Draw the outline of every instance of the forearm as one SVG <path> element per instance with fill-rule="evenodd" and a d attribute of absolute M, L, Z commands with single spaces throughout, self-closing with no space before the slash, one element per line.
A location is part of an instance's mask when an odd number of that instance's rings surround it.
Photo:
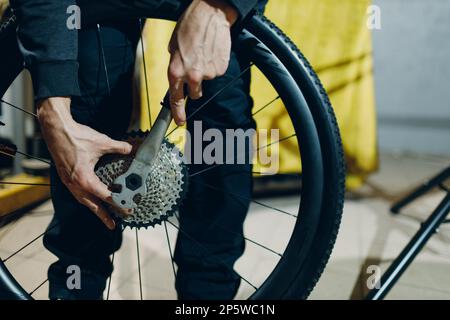
<path fill-rule="evenodd" d="M 78 76 L 78 64 L 77 59 L 78 47 L 77 30 L 70 30 L 67 26 L 68 17 L 67 8 L 75 3 L 75 0 L 11 0 L 11 4 L 14 9 L 19 21 L 18 36 L 21 51 L 24 57 L 25 65 L 32 75 L 36 101 L 50 97 L 79 95 Z"/>
<path fill-rule="evenodd" d="M 67 28 L 67 21 L 69 15 L 66 10 L 77 1 L 73 0 L 10 0 L 12 5 L 19 19 L 18 37 L 21 51 L 24 57 L 26 67 L 31 71 L 36 100 L 61 96 L 68 97 L 79 94 L 77 53 L 78 55 L 77 30 Z M 218 3 L 227 3 L 236 9 L 237 17 L 233 11 L 227 16 L 229 21 L 233 23 L 236 19 L 245 17 L 256 4 L 258 0 L 212 0 Z"/>
<path fill-rule="evenodd" d="M 62 97 L 53 97 L 42 100 L 39 104 L 37 109 L 37 113 L 38 119 L 42 127 L 56 129 L 56 130 L 60 129 L 64 126 L 74 121 L 71 115 L 70 106 L 70 99 Z"/>

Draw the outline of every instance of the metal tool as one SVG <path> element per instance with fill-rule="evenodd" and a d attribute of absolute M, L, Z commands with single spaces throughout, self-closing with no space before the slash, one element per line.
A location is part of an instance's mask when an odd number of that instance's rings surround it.
<path fill-rule="evenodd" d="M 115 179 L 112 188 L 112 200 L 118 207 L 126 209 L 135 209 L 143 195 L 147 193 L 148 186 L 145 182 L 151 170 L 151 167 L 160 149 L 172 119 L 170 108 L 169 93 L 167 93 L 162 103 L 162 108 L 157 118 L 148 135 L 140 147 L 136 155 L 129 168 L 126 172 Z"/>
<path fill-rule="evenodd" d="M 150 172 L 144 182 L 147 188 L 146 194 L 139 194 L 137 207 L 132 210 L 133 212 L 125 216 L 116 206 L 111 205 L 107 205 L 110 212 L 120 221 L 123 226 L 127 226 L 133 228 L 142 228 L 155 227 L 165 221 L 176 212 L 187 194 L 188 182 L 188 170 L 182 153 L 175 145 L 164 139 L 160 149 L 151 167 Z M 125 173 L 128 169 L 134 159 L 135 154 L 147 136 L 149 132 L 135 131 L 130 131 L 122 138 L 133 146 L 134 153 L 127 155 L 114 154 L 112 155 L 106 155 L 99 160 L 95 171 L 100 180 L 111 189 L 116 178 Z"/>

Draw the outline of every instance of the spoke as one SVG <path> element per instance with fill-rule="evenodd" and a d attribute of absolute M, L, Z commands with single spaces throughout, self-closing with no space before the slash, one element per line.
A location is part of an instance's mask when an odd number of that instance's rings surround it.
<path fill-rule="evenodd" d="M 272 100 L 252 114 L 252 116 L 255 116 L 256 115 L 271 105 L 276 101 L 281 98 L 279 97 L 281 96 L 278 96 Z"/>
<path fill-rule="evenodd" d="M 39 235 L 30 241 L 19 249 L 3 260 L 4 263 L 8 261 L 8 260 L 16 255 L 32 244 L 39 239 L 45 235 L 46 233 L 55 228 L 58 224 L 55 224 L 55 225 L 49 228 L 44 232 Z"/>
<path fill-rule="evenodd" d="M 52 226 L 47 228 L 47 230 L 37 236 L 13 253 L 6 258 L 1 261 L 4 262 L 4 263 L 15 256 L 22 251 L 38 240 L 52 230 L 58 226 L 64 226 L 64 223 L 57 222 Z M 92 245 L 96 244 L 97 243 L 96 239 L 94 239 L 81 249 L 82 251 L 88 249 Z"/>
<path fill-rule="evenodd" d="M 44 232 L 26 244 L 18 250 L 6 258 L 7 259 L 2 260 L 3 263 L 5 263 L 10 259 L 29 246 L 36 241 L 42 237 L 48 232 L 55 228 L 58 224 L 53 225 L 55 226 L 50 227 Z M 34 289 L 30 292 L 29 291 L 29 295 L 32 295 L 38 290 L 46 283 L 47 283 L 49 279 L 47 278 Z"/>
<path fill-rule="evenodd" d="M 111 96 L 111 87 L 110 83 L 108 70 L 106 62 L 106 56 L 102 39 L 101 34 L 101 28 L 99 24 L 97 24 L 97 30 L 99 45 L 102 57 L 102 62 L 104 70 L 107 87 L 108 91 L 108 95 Z M 111 274 L 108 281 L 107 298 L 108 301 L 109 299 L 111 286 L 112 278 L 112 272 Z M 114 264 L 115 255 L 115 251 L 112 255 L 112 259 L 111 263 Z M 116 234 L 114 237 L 114 242 L 113 240 L 114 244 L 116 239 Z M 142 292 L 141 295 L 142 297 Z"/>
<path fill-rule="evenodd" d="M 52 163 L 50 161 L 37 157 L 33 156 L 17 150 L 16 153 L 22 155 L 39 161 L 47 164 L 51 166 L 52 166 Z"/>
<path fill-rule="evenodd" d="M 275 175 L 275 173 L 269 172 L 256 171 L 252 171 L 252 174 L 257 175 L 267 176 L 271 176 Z"/>
<path fill-rule="evenodd" d="M 40 211 L 30 210 L 32 211 L 28 212 L 34 216 L 38 215 L 42 215 L 46 216 L 44 215 L 54 214 L 54 210 L 44 210 Z"/>
<path fill-rule="evenodd" d="M 98 40 L 102 57 L 103 69 L 105 73 L 106 85 L 108 89 L 108 95 L 111 96 L 111 85 L 109 81 L 109 78 L 108 67 L 106 64 L 106 60 L 105 47 L 104 49 L 100 26 L 101 25 L 97 24 L 97 30 Z M 112 272 L 109 277 L 108 284 L 108 289 L 106 295 L 106 300 L 109 300 L 109 295 L 111 290 Z M 111 262 L 114 266 L 114 262 L 115 252 L 113 252 Z M 114 234 L 114 244 L 116 241 L 116 234 L 118 229 L 117 228 Z M 139 250 L 138 253 L 139 255 Z"/>
<path fill-rule="evenodd" d="M 190 175 L 189 178 L 192 178 L 198 175 L 202 174 L 222 165 L 224 164 L 216 164 L 201 170 L 197 172 Z"/>
<path fill-rule="evenodd" d="M 175 213 L 174 215 L 179 222 L 180 220 L 180 218 L 178 213 Z"/>
<path fill-rule="evenodd" d="M 168 248 L 171 260 L 172 269 L 173 269 L 174 278 L 176 279 L 176 275 L 175 264 L 172 251 L 170 240 L 168 232 L 168 230 L 167 226 L 166 221 L 164 221 L 164 225 L 166 237 L 167 238 Z"/>
<path fill-rule="evenodd" d="M 258 148 L 257 151 L 259 151 L 263 149 L 267 148 L 276 144 L 278 144 L 282 142 L 286 141 L 294 137 L 296 137 L 296 135 L 295 133 L 291 135 L 283 138 L 279 140 L 275 141 L 264 146 Z"/>
<path fill-rule="evenodd" d="M 99 24 L 97 24 L 97 30 L 99 45 L 102 57 L 102 62 L 104 70 L 107 87 L 108 91 L 108 95 L 111 96 L 111 87 L 110 83 L 108 70 L 106 62 L 106 55 L 104 49 L 104 47 L 101 35 L 101 28 Z M 111 286 L 112 278 L 112 272 L 111 274 L 108 281 L 107 298 L 108 301 L 109 299 Z M 115 251 L 112 255 L 112 259 L 111 263 L 114 264 L 115 255 Z M 116 237 L 116 233 L 114 236 L 114 241 L 113 241 L 115 244 Z M 141 292 L 141 296 L 142 298 L 142 294 Z"/>
<path fill-rule="evenodd" d="M 201 174 L 209 171 L 215 168 L 223 165 L 227 163 L 228 161 L 223 162 L 225 163 L 221 163 L 213 165 L 197 172 L 189 176 L 191 177 L 191 178 Z M 258 151 L 273 145 L 286 141 L 296 136 L 296 134 L 293 134 L 289 136 L 273 142 L 264 146 L 258 148 L 256 151 Z"/>
<path fill-rule="evenodd" d="M 119 226 L 117 226 L 114 232 L 113 243 L 113 250 L 115 248 L 118 236 L 122 231 Z M 113 271 L 110 276 L 108 281 L 107 296 L 106 300 L 109 300 L 111 286 L 112 278 Z M 114 265 L 115 255 L 116 252 L 114 251 L 112 255 L 111 264 Z"/>
<path fill-rule="evenodd" d="M 41 283 L 33 290 L 28 294 L 31 295 L 32 295 L 46 283 L 47 283 L 49 279 L 48 278 Z"/>
<path fill-rule="evenodd" d="M 19 150 L 17 150 L 17 146 L 13 144 L 7 143 L 1 143 L 0 146 L 0 154 L 2 154 L 10 157 L 13 158 L 18 154 L 34 159 L 47 164 L 51 166 L 52 165 L 50 161 L 37 157 L 28 154 Z"/>
<path fill-rule="evenodd" d="M 37 117 L 37 114 L 30 112 L 23 108 L 17 106 L 13 104 L 2 99 L 0 99 L 1 102 L 11 107 L 19 110 L 25 113 L 34 117 Z"/>
<path fill-rule="evenodd" d="M 17 211 L 10 212 L 4 215 L 0 216 L 0 228 L 6 225 L 8 221 L 9 218 L 16 216 L 20 216 L 25 215 L 19 210 Z M 49 215 L 54 214 L 54 211 L 52 210 L 36 211 L 30 210 L 32 211 L 27 212 L 26 215 L 32 215 L 33 217 L 38 216 L 45 216 Z"/>
<path fill-rule="evenodd" d="M 31 295 L 32 295 L 38 290 L 46 283 L 50 280 L 48 278 L 45 280 L 40 284 L 33 290 L 28 294 Z M 93 239 L 96 241 L 92 241 L 90 242 L 85 246 L 84 247 L 81 252 L 85 251 L 93 245 L 97 243 L 96 239 Z M 49 228 L 46 232 L 50 231 L 51 229 Z M 52 228 L 56 226 L 56 225 L 52 227 Z M 5 259 L 4 262 L 6 261 Z M 108 293 L 109 295 L 109 290 Z"/>
<path fill-rule="evenodd" d="M 244 196 L 217 188 L 208 184 L 200 182 L 196 180 L 192 180 L 195 182 L 211 189 L 239 198 L 248 201 L 252 202 L 259 205 L 277 212 L 285 214 L 292 217 L 297 218 L 298 216 L 289 212 L 279 209 L 263 203 Z"/>
<path fill-rule="evenodd" d="M 31 295 L 32 295 L 38 290 L 46 283 L 50 280 L 47 278 L 34 289 L 28 294 Z M 86 245 L 82 251 L 87 250 L 85 249 L 89 248 L 96 243 L 98 242 L 96 241 L 90 241 L 87 246 Z M 108 289 L 108 296 L 109 294 L 109 287 Z M 51 229 L 46 230 L 48 231 Z M 4 262 L 6 261 L 5 259 Z"/>
<path fill-rule="evenodd" d="M 281 257 L 283 256 L 283 255 L 264 245 L 257 242 L 256 241 L 249 238 L 248 238 L 241 233 L 235 232 L 223 227 L 224 226 L 218 225 L 217 226 L 217 227 L 229 233 L 236 234 L 234 235 L 242 236 L 243 239 L 256 245 L 272 253 Z M 179 218 L 176 214 L 175 216 L 178 220 L 179 222 Z"/>
<path fill-rule="evenodd" d="M 6 258 L 1 261 L 4 263 L 8 262 L 7 261 L 15 256 L 26 248 L 28 247 L 39 239 L 44 236 L 50 231 L 57 227 L 59 225 L 64 225 L 60 223 L 57 223 L 50 227 L 44 232 L 37 236 L 19 249 L 10 255 Z M 85 251 L 98 242 L 97 239 L 94 239 L 91 241 L 81 249 L 81 252 Z M 48 280 L 48 278 L 40 284 L 33 290 L 29 293 L 31 295 L 44 285 Z M 111 282 L 111 277 L 110 277 L 108 289 L 108 299 L 109 297 L 109 293 Z M 112 263 L 114 262 L 114 252 L 113 254 Z M 138 252 L 138 262 L 139 260 L 139 250 Z M 116 232 L 118 232 L 122 231 L 120 229 L 116 229 L 119 230 Z M 140 267 L 139 269 L 139 275 L 140 273 Z M 141 291 L 141 295 L 142 297 L 142 293 Z"/>
<path fill-rule="evenodd" d="M 139 279 L 140 295 L 140 300 L 143 300 L 142 280 L 141 273 L 140 253 L 139 246 L 139 241 L 138 230 L 137 228 L 135 229 L 136 243 L 137 256 L 138 272 Z"/>
<path fill-rule="evenodd" d="M 147 72 L 146 63 L 145 51 L 143 38 L 142 33 L 143 33 L 144 25 L 142 22 L 142 19 L 139 19 L 140 29 L 141 33 L 140 34 L 141 50 L 143 62 L 144 76 L 146 92 L 147 100 L 147 105 L 149 121 L 149 125 L 151 128 L 152 124 L 151 107 L 150 102 L 150 98 L 148 80 Z"/>
<path fill-rule="evenodd" d="M 229 88 L 237 81 L 247 72 L 250 70 L 253 65 L 253 63 L 252 63 L 247 67 L 235 78 L 209 98 L 201 105 L 188 117 L 187 117 L 186 121 L 190 120 L 194 116 L 218 96 Z M 180 126 L 176 126 L 173 130 L 166 135 L 166 138 L 170 136 L 173 132 L 180 128 Z"/>
<path fill-rule="evenodd" d="M 106 82 L 109 96 L 111 95 L 111 88 L 109 79 L 109 75 L 106 63 L 106 57 L 104 49 L 103 41 L 101 35 L 101 28 L 99 24 L 97 24 L 97 32 L 100 50 L 101 51 L 103 67 L 104 69 Z"/>
<path fill-rule="evenodd" d="M 243 238 L 247 241 L 248 241 L 268 251 L 280 257 L 283 257 L 283 255 L 268 247 L 255 241 L 244 236 Z M 227 231 L 229 232 L 231 232 L 232 231 Z M 224 230 L 226 231 L 228 230 Z"/>
<path fill-rule="evenodd" d="M 106 300 L 109 300 L 110 294 L 111 285 L 112 279 L 112 272 L 111 274 L 108 281 L 107 295 Z M 112 255 L 112 260 L 111 262 L 113 266 L 114 263 L 115 255 L 115 251 Z"/>
<path fill-rule="evenodd" d="M 255 286 L 245 278 L 238 273 L 232 268 L 231 268 L 227 265 L 221 260 L 217 258 L 211 257 L 211 254 L 207 248 L 198 241 L 191 236 L 180 227 L 175 225 L 175 224 L 168 220 L 167 222 L 171 224 L 173 227 L 177 229 L 189 239 L 195 243 L 199 248 L 203 249 L 207 256 L 206 258 L 211 258 L 216 261 L 215 262 L 231 271 L 241 279 L 253 288 L 253 289 L 257 290 L 259 289 Z"/>
<path fill-rule="evenodd" d="M 35 186 L 40 186 L 51 187 L 51 184 L 39 183 L 30 183 L 14 182 L 4 181 L 0 181 L 0 185 L 18 185 Z"/>
<path fill-rule="evenodd" d="M 450 188 L 445 185 L 444 183 L 440 183 L 439 186 L 439 187 L 442 191 L 449 192 L 450 192 Z"/>

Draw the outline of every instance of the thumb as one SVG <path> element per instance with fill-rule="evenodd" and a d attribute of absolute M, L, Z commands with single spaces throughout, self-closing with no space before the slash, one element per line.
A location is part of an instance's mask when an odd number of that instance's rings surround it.
<path fill-rule="evenodd" d="M 128 143 L 127 142 L 114 140 L 109 138 L 109 140 L 107 144 L 107 147 L 104 153 L 106 154 L 109 153 L 114 153 L 118 154 L 127 155 L 131 153 L 132 149 L 132 145 Z"/>

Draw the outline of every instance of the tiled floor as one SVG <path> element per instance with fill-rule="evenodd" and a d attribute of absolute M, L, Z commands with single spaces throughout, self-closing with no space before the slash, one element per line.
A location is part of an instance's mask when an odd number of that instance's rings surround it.
<path fill-rule="evenodd" d="M 384 271 L 418 229 L 419 225 L 437 205 L 443 196 L 443 192 L 434 192 L 406 208 L 401 216 L 389 215 L 389 207 L 393 200 L 399 198 L 406 191 L 450 164 L 450 158 L 383 155 L 380 172 L 370 178 L 369 183 L 346 201 L 344 217 L 336 246 L 327 268 L 312 295 L 311 299 L 361 299 L 367 292 L 367 266 L 379 264 Z M 392 299 L 450 299 L 450 225 L 444 225 L 432 239 L 387 298 Z M 152 230 L 139 232 L 141 267 L 144 299 L 175 299 L 176 295 L 173 286 L 173 274 L 164 226 Z M 283 251 L 292 227 L 292 218 L 288 216 L 254 204 L 245 225 L 247 236 L 279 252 Z M 136 259 L 135 231 L 126 230 L 124 245 L 115 258 L 116 269 L 113 275 L 110 296 L 115 299 L 139 299 L 139 277 Z M 4 258 L 38 235 L 50 219 L 52 210 L 51 203 L 46 203 L 24 218 L 0 230 L 0 256 Z M 55 258 L 43 248 L 41 241 L 37 241 L 6 262 L 7 266 L 28 290 L 38 287 L 46 277 L 46 267 Z M 249 242 L 244 257 L 238 261 L 236 268 L 250 282 L 257 285 L 266 277 L 278 260 L 277 256 Z M 298 205 L 298 199 L 291 197 L 272 199 L 262 199 L 263 203 L 294 213 Z M 244 298 L 253 292 L 251 286 L 244 283 L 237 298 Z M 33 294 L 37 298 L 46 298 L 48 288 L 46 283 Z M 176 236 L 176 229 L 167 223 L 172 249 Z"/>

